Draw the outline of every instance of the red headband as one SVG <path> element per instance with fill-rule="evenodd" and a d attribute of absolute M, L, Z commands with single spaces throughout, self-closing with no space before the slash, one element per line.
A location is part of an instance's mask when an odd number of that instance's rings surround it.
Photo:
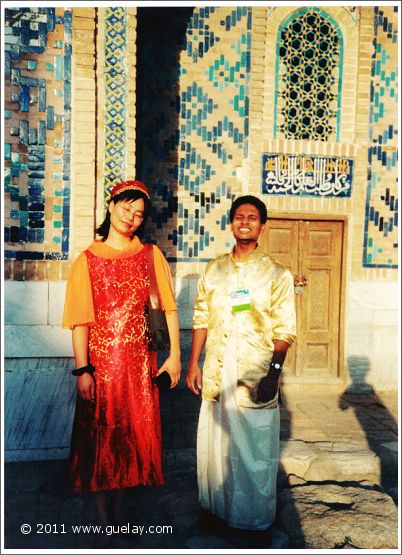
<path fill-rule="evenodd" d="M 116 184 L 111 191 L 111 195 L 110 198 L 113 199 L 113 197 L 122 192 L 128 190 L 138 190 L 142 192 L 150 199 L 150 194 L 145 184 L 140 181 L 136 180 L 129 180 Z"/>

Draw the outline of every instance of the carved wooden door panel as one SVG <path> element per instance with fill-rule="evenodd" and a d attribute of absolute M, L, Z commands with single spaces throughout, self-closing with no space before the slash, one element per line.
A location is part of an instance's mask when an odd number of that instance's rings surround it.
<path fill-rule="evenodd" d="M 262 248 L 274 258 L 290 269 L 294 277 L 297 320 L 297 339 L 294 346 L 289 351 L 284 371 L 283 382 L 288 383 L 334 383 L 339 381 L 339 354 L 343 233 L 343 223 L 336 221 L 278 220 L 270 219 L 259 242 Z"/>

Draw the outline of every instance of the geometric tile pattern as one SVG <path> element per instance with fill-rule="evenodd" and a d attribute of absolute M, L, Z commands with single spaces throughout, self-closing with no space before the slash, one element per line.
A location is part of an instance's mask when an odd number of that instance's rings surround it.
<path fill-rule="evenodd" d="M 178 190 L 175 196 L 167 180 L 156 179 L 156 189 L 153 195 L 154 212 L 152 216 L 154 227 L 153 238 L 161 242 L 170 261 L 204 261 L 216 256 L 216 242 L 221 241 L 222 248 L 227 249 L 231 237 L 228 231 L 230 203 L 234 194 L 241 191 L 242 183 L 236 172 L 248 155 L 249 115 L 249 86 L 251 39 L 251 9 L 245 7 L 195 8 L 187 23 L 184 43 L 181 47 L 179 66 L 175 73 L 180 72 L 179 92 L 174 100 L 178 111 L 178 132 L 172 127 L 170 136 L 163 143 L 167 151 L 155 153 L 167 162 L 171 160 L 169 171 Z M 143 180 L 153 181 L 149 163 L 142 171 Z M 162 160 L 155 159 L 155 165 L 160 169 Z"/>
<path fill-rule="evenodd" d="M 126 42 L 127 10 L 123 8 L 105 8 L 104 76 L 105 96 L 104 128 L 105 132 L 104 159 L 104 182 L 105 204 L 109 198 L 111 190 L 115 184 L 125 179 L 126 113 L 127 79 Z"/>
<path fill-rule="evenodd" d="M 339 136 L 339 128 L 337 131 L 337 119 L 340 105 L 342 53 L 342 34 L 337 25 L 331 20 L 329 15 L 321 10 L 309 8 L 303 8 L 295 13 L 280 26 L 278 34 L 276 69 L 275 115 L 277 119 L 273 131 L 286 139 L 302 139 L 326 141 L 332 137 Z"/>
<path fill-rule="evenodd" d="M 374 32 L 370 97 L 370 123 L 368 157 L 368 180 L 363 251 L 363 267 L 397 268 L 398 256 L 398 133 L 396 126 L 398 109 L 398 86 L 397 75 L 398 45 L 398 7 L 374 7 Z"/>
<path fill-rule="evenodd" d="M 183 56 L 181 84 L 180 111 L 179 187 L 184 193 L 180 202 L 177 232 L 173 231 L 171 236 L 173 244 L 177 246 L 177 256 L 186 259 L 212 257 L 217 249 L 209 245 L 227 229 L 229 222 L 229 210 L 234 188 L 241 189 L 236 174 L 236 169 L 248 155 L 249 91 L 251 36 L 251 10 L 246 7 L 229 8 L 200 8 L 195 10 L 187 32 L 187 57 Z M 195 63 L 198 67 L 203 80 L 196 79 L 190 74 Z"/>
<path fill-rule="evenodd" d="M 71 84 L 72 18 L 71 10 L 56 8 L 32 8 L 6 8 L 4 32 L 5 102 L 4 186 L 5 198 L 5 257 L 9 259 L 47 260 L 68 258 L 69 243 L 71 136 Z"/>

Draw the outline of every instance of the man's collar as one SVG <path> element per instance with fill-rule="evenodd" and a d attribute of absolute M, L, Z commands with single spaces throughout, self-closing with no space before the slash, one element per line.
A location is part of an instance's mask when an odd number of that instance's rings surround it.
<path fill-rule="evenodd" d="M 242 264 L 246 263 L 247 264 L 253 262 L 259 258 L 263 252 L 261 248 L 257 242 L 257 247 L 251 252 L 247 258 L 247 259 L 241 261 L 237 260 L 235 260 L 234 255 L 235 245 L 233 248 L 231 252 L 230 253 L 230 259 L 234 264 L 238 264 L 238 263 Z"/>

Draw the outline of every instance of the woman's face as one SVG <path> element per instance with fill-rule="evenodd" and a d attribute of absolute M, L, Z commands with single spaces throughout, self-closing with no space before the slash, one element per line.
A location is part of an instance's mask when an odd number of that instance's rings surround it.
<path fill-rule="evenodd" d="M 144 200 L 142 198 L 135 200 L 121 200 L 115 204 L 112 200 L 109 206 L 111 229 L 125 236 L 130 236 L 139 228 L 143 221 L 144 217 Z"/>

